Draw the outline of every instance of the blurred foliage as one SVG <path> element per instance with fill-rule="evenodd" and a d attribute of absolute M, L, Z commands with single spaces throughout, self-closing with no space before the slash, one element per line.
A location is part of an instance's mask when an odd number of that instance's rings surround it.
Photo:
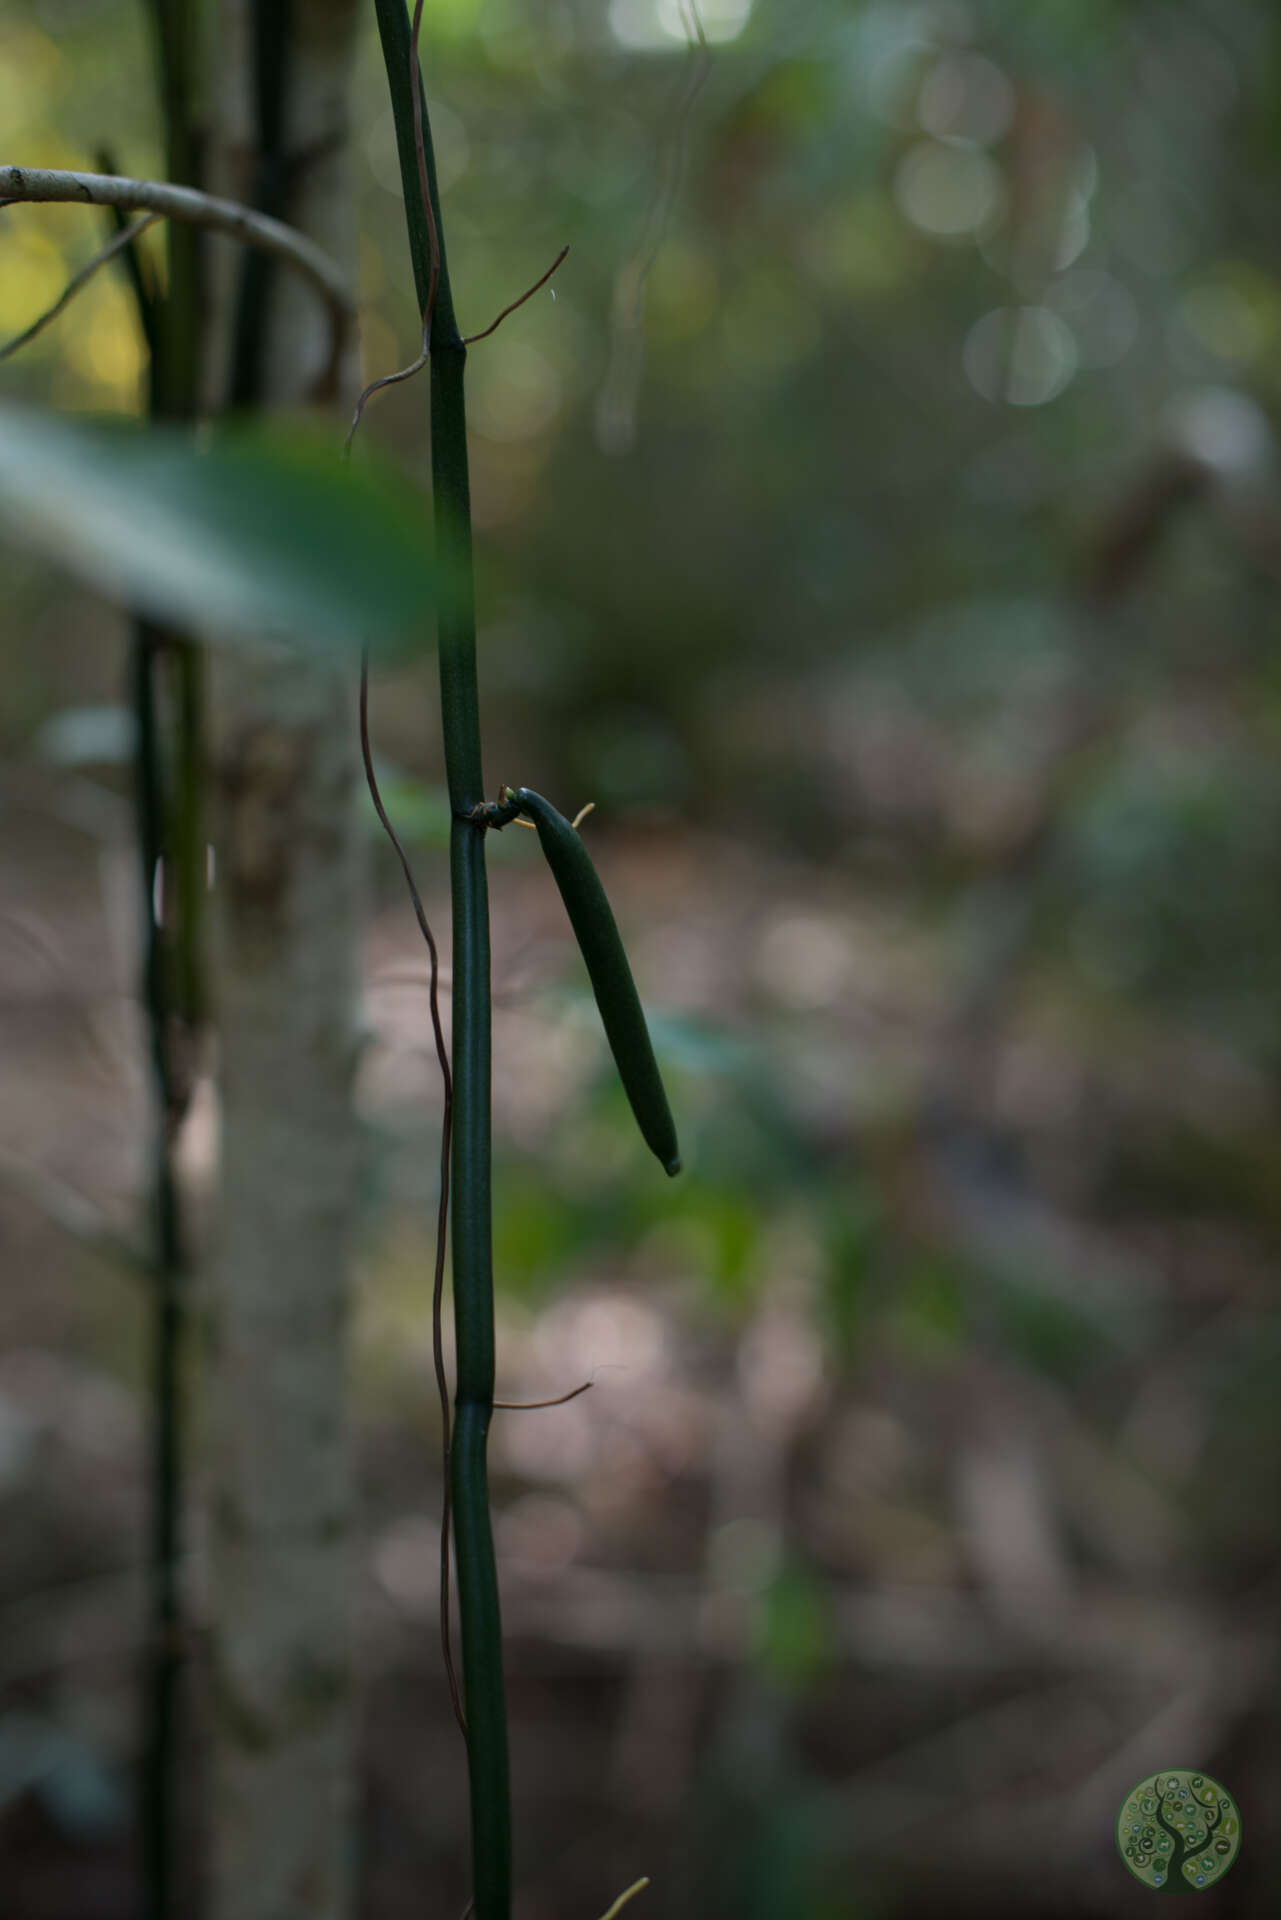
<path fill-rule="evenodd" d="M 0 491 L 6 541 L 42 552 L 126 605 L 137 604 L 154 618 L 208 624 L 216 636 L 228 630 L 240 645 L 279 646 L 283 635 L 294 646 L 350 659 L 365 644 L 376 660 L 386 646 L 403 655 L 423 647 L 427 618 L 437 599 L 438 579 L 422 539 L 419 501 L 398 474 L 362 459 L 343 465 L 316 435 L 244 428 L 197 443 L 180 429 L 75 424 L 31 409 L 0 409 Z"/>

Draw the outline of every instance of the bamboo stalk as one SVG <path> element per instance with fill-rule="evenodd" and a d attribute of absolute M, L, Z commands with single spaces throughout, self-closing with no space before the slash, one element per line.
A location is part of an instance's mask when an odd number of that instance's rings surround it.
<path fill-rule="evenodd" d="M 185 1233 L 174 1156 L 177 1131 L 189 1096 L 188 1074 L 174 1056 L 180 1026 L 190 1038 L 202 1017 L 201 948 L 205 875 L 201 798 L 203 763 L 200 718 L 201 664 L 189 640 L 137 619 L 134 636 L 135 699 L 138 722 L 138 811 L 146 942 L 145 985 L 158 1103 L 154 1165 L 155 1247 L 151 1337 L 150 1611 L 141 1802 L 144 1908 L 148 1920 L 171 1920 L 178 1910 L 177 1859 L 185 1616 L 181 1579 L 185 1453 L 181 1376 L 187 1333 Z M 137 252 L 131 256 L 139 320 L 149 350 L 148 413 L 152 419 L 190 420 L 197 409 L 201 343 L 202 238 L 196 229 L 171 222 L 166 237 L 168 272 L 164 299 L 149 296 Z M 196 189 L 200 178 L 193 87 L 194 27 L 191 12 L 174 0 L 152 0 L 149 5 L 169 180 Z M 166 756 L 157 697 L 158 671 L 167 654 L 174 658 L 177 673 L 175 735 Z M 163 922 L 152 901 L 156 865 L 162 857 L 168 894 Z M 173 763 L 172 785 L 165 780 L 165 758 Z"/>
<path fill-rule="evenodd" d="M 182 1545 L 181 1502 L 183 1457 L 179 1386 L 184 1327 L 182 1226 L 172 1149 L 174 1129 L 182 1098 L 172 1069 L 173 973 L 168 943 L 152 902 L 155 874 L 166 841 L 164 784 L 156 696 L 156 663 L 166 636 L 139 618 L 133 645 L 134 707 L 137 725 L 137 799 L 141 892 L 144 917 L 144 994 L 158 1112 L 153 1120 L 150 1353 L 150 1455 L 148 1541 L 148 1630 L 143 1681 L 143 1754 L 139 1782 L 143 1895 L 146 1920 L 169 1920 L 174 1913 L 175 1795 L 180 1729 L 179 1700 L 183 1611 L 179 1566 Z"/>
<path fill-rule="evenodd" d="M 201 667 L 191 644 L 138 614 L 131 625 L 130 688 L 136 731 L 134 770 L 140 901 L 143 922 L 141 996 L 147 1023 L 153 1082 L 150 1218 L 144 1261 L 151 1280 L 148 1365 L 150 1418 L 147 1536 L 147 1629 L 140 1686 L 141 1756 L 137 1786 L 142 1910 L 146 1920 L 171 1920 L 176 1911 L 174 1881 L 185 1625 L 181 1573 L 184 1455 L 180 1378 L 186 1331 L 184 1224 L 174 1157 L 175 1136 L 189 1095 L 185 1077 L 175 1070 L 174 1045 L 179 1021 L 192 1029 L 199 1019 L 200 911 L 189 899 L 185 842 L 199 825 L 202 760 L 196 691 Z M 148 353 L 147 418 L 164 418 L 168 404 L 180 409 L 180 392 L 167 376 L 167 341 L 174 336 L 148 278 L 121 209 L 112 209 L 117 244 L 124 242 L 137 319 Z M 180 654 L 179 720 L 169 755 L 175 762 L 177 820 L 168 789 L 162 708 L 157 696 L 160 666 L 170 649 Z M 177 867 L 176 926 L 168 930 L 154 900 L 158 870 L 172 891 Z"/>
<path fill-rule="evenodd" d="M 483 802 L 464 386 L 466 351 L 454 314 L 429 128 L 404 0 L 375 0 L 397 138 L 411 256 L 420 309 L 430 315 L 430 384 L 434 513 L 438 558 L 448 590 L 437 615 L 442 719 L 451 810 L 451 891 L 453 915 L 453 1069 L 452 1249 L 457 1366 L 451 1474 L 469 1759 L 475 1920 L 509 1920 L 511 1901 L 510 1803 L 501 1624 L 488 1494 L 486 1450 L 494 1392 L 490 1097 L 491 1029 L 489 920 L 483 822 L 473 816 Z M 435 243 L 419 184 L 413 89 L 417 88 Z"/>

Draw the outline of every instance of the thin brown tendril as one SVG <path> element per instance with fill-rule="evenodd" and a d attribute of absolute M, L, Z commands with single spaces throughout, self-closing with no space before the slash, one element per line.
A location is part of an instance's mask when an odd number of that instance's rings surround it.
<path fill-rule="evenodd" d="M 443 1348 L 442 1311 L 451 1160 L 453 1088 L 451 1070 L 440 1016 L 438 993 L 439 971 L 438 950 L 408 860 L 382 801 L 374 767 L 368 724 L 368 651 L 362 652 L 360 686 L 360 743 L 367 785 L 377 816 L 398 857 L 419 926 L 430 955 L 429 1003 L 431 1020 L 443 1086 L 439 1198 L 433 1288 L 433 1361 L 441 1409 L 443 1470 L 440 1595 L 442 1652 L 452 1706 L 461 1731 L 466 1738 L 466 1721 L 451 1649 L 449 1559 L 451 1506 L 450 1476 L 451 1410 Z"/>
<path fill-rule="evenodd" d="M 451 1406 L 444 1358 L 442 1325 L 452 1140 L 453 1085 L 438 1003 L 439 965 L 438 951 L 406 856 L 383 804 L 375 773 L 368 729 L 368 649 L 362 651 L 360 687 L 360 742 L 367 784 L 378 817 L 396 852 L 430 958 L 429 993 L 430 1014 L 443 1087 L 440 1175 L 432 1307 L 433 1360 L 442 1418 L 442 1510 L 440 1540 L 440 1627 L 443 1662 L 454 1716 L 466 1742 L 467 1725 L 452 1649 L 450 1596 L 451 1486 Z M 381 387 L 401 381 L 420 370 L 429 358 L 431 327 L 439 279 L 440 255 L 438 232 L 430 199 L 423 128 L 418 44 L 423 0 L 416 0 L 411 29 L 412 96 L 416 161 L 430 247 L 429 293 L 423 311 L 422 354 L 412 366 L 377 381 L 360 396 L 345 444 L 348 453 L 368 398 Z"/>
<path fill-rule="evenodd" d="M 417 357 L 405 367 L 375 380 L 364 389 L 357 402 L 345 444 L 348 449 L 362 418 L 365 406 L 375 393 L 387 387 L 411 379 L 423 370 L 430 358 L 430 307 L 424 315 L 421 350 Z M 463 346 L 470 345 L 487 338 L 495 332 L 503 320 L 525 303 L 548 282 L 571 250 L 566 244 L 543 275 L 502 311 L 490 325 L 479 333 L 464 337 Z"/>
<path fill-rule="evenodd" d="M 416 0 L 411 29 L 411 61 L 414 69 L 411 84 L 415 154 L 421 199 L 429 238 L 429 287 L 422 315 L 421 349 L 415 360 L 405 367 L 371 382 L 359 396 L 344 447 L 349 449 L 368 401 L 378 390 L 411 379 L 428 364 L 431 348 L 431 331 L 439 281 L 440 261 L 439 237 L 432 205 L 427 169 L 421 93 L 421 75 L 418 52 L 423 0 Z"/>
<path fill-rule="evenodd" d="M 348 450 L 360 424 L 366 404 L 380 389 L 409 380 L 422 371 L 430 360 L 432 323 L 439 281 L 440 253 L 438 234 L 428 179 L 420 86 L 421 74 L 418 64 L 418 48 L 423 0 L 416 0 L 411 29 L 411 55 L 415 68 L 415 84 L 411 87 L 415 152 L 421 198 L 428 231 L 430 259 L 428 296 L 423 310 L 420 352 L 410 364 L 370 383 L 359 396 L 345 442 Z M 504 309 L 488 327 L 476 334 L 464 337 L 462 344 L 466 346 L 489 337 L 508 316 L 526 302 L 549 281 L 570 251 L 566 244 L 541 277 Z"/>
<path fill-rule="evenodd" d="M 430 356 L 428 341 L 429 323 L 425 318 L 423 326 L 423 342 L 421 351 L 412 363 L 388 375 L 379 377 L 367 386 L 358 398 L 344 446 L 349 449 L 362 418 L 364 409 L 369 399 L 378 391 L 389 386 L 403 382 L 415 376 L 426 366 Z"/>
<path fill-rule="evenodd" d="M 570 1391 L 556 1397 L 530 1402 L 512 1402 L 496 1399 L 491 1403 L 496 1410 L 536 1410 L 557 1407 L 568 1403 L 588 1391 L 594 1383 L 589 1380 Z"/>
<path fill-rule="evenodd" d="M 464 337 L 463 345 L 471 345 L 492 335 L 506 318 L 524 304 L 549 281 L 567 256 L 570 248 L 565 244 L 545 273 L 515 300 L 502 310 L 491 324 L 479 333 Z"/>
<path fill-rule="evenodd" d="M 437 956 L 434 941 L 429 941 L 433 976 L 431 996 L 433 1026 L 447 1091 L 442 1126 L 441 1182 L 433 1290 L 433 1356 L 442 1410 L 443 1436 L 443 1478 L 440 1548 L 440 1603 L 442 1652 L 454 1715 L 466 1743 L 467 1724 L 452 1654 L 450 1619 L 451 1476 L 449 1395 L 443 1355 L 442 1314 L 449 1176 L 452 1136 L 452 1089 L 436 997 Z M 411 92 L 415 150 L 420 194 L 429 241 L 429 285 L 423 312 L 423 356 L 430 354 L 432 325 L 440 276 L 440 240 L 431 197 L 426 157 L 419 44 L 423 0 L 415 0 L 410 36 Z M 402 864 L 408 878 L 408 867 L 402 854 Z"/>

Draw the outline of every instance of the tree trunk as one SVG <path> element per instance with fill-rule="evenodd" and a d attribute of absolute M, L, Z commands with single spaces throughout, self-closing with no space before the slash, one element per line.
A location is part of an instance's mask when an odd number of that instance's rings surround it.
<path fill-rule="evenodd" d="M 341 1920 L 351 1912 L 354 1802 L 350 1649 L 351 1475 L 345 1406 L 350 1243 L 359 1165 L 352 1103 L 359 912 L 356 695 L 353 677 L 312 661 L 221 672 L 213 762 L 217 804 L 218 998 L 224 1114 L 222 1231 L 210 1302 L 210 1548 L 213 1738 L 211 1920 Z M 322 246 L 354 278 L 354 208 L 347 146 L 356 0 L 223 0 L 215 114 L 216 188 L 282 216 Z M 328 318 L 308 287 L 225 254 L 214 363 L 222 362 L 220 395 L 240 406 L 293 407 L 334 399 Z M 343 368 L 336 386 L 350 400 L 351 368 Z"/>

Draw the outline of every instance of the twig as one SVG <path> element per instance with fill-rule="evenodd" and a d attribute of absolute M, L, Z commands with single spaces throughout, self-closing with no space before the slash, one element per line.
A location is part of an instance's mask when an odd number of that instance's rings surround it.
<path fill-rule="evenodd" d="M 365 406 L 375 393 L 391 385 L 402 383 L 421 372 L 430 359 L 430 312 L 424 315 L 421 350 L 412 363 L 390 374 L 377 378 L 364 389 L 356 404 L 345 444 L 348 449 L 362 418 Z M 570 248 L 566 244 L 543 275 L 515 300 L 506 307 L 487 328 L 476 334 L 464 337 L 462 344 L 466 346 L 489 337 L 508 316 L 519 308 L 547 283 L 568 254 Z"/>
<path fill-rule="evenodd" d="M 566 244 L 542 276 L 515 300 L 502 310 L 491 324 L 479 333 L 464 337 L 463 345 L 471 345 L 492 335 L 506 318 L 524 304 L 549 281 L 567 256 L 570 249 Z"/>
<path fill-rule="evenodd" d="M 566 1404 L 580 1396 L 590 1389 L 594 1383 L 589 1380 L 572 1390 L 556 1397 L 530 1402 L 513 1402 L 497 1399 L 493 1399 L 493 1407 L 497 1410 L 537 1410 L 557 1407 Z"/>
<path fill-rule="evenodd" d="M 619 1896 L 604 1915 L 601 1920 L 616 1920 L 616 1917 L 635 1895 L 644 1890 L 650 1883 L 649 1876 L 643 1876 L 634 1883 Z"/>
<path fill-rule="evenodd" d="M 126 226 L 72 277 L 57 300 L 22 332 L 0 347 L 0 361 L 9 357 L 31 341 L 64 310 L 76 294 L 97 272 L 100 268 L 130 246 L 144 231 L 162 216 L 150 212 Z"/>
<path fill-rule="evenodd" d="M 424 319 L 423 330 L 423 344 L 420 352 L 413 362 L 390 374 L 377 378 L 364 389 L 358 398 L 344 444 L 344 451 L 349 450 L 362 418 L 366 404 L 375 393 L 389 386 L 403 382 L 415 376 L 426 366 L 430 357 L 430 350 L 428 342 L 429 323 Z"/>
<path fill-rule="evenodd" d="M 145 210 L 162 217 L 226 234 L 289 263 L 316 288 L 331 311 L 336 331 L 344 338 L 354 321 L 357 306 L 338 267 L 321 248 L 286 224 L 243 205 L 187 187 L 126 177 L 61 170 L 28 168 L 0 165 L 0 204 L 27 203 L 93 205 Z"/>
<path fill-rule="evenodd" d="M 420 352 L 412 363 L 369 384 L 359 396 L 345 442 L 345 448 L 349 449 L 369 399 L 383 388 L 406 381 L 421 372 L 430 359 L 432 322 L 439 279 L 440 249 L 428 182 L 419 85 L 421 80 L 418 51 L 423 0 L 416 0 L 411 30 L 411 54 L 415 156 L 424 213 L 428 231 L 430 251 L 430 274 L 428 294 L 423 307 Z"/>

